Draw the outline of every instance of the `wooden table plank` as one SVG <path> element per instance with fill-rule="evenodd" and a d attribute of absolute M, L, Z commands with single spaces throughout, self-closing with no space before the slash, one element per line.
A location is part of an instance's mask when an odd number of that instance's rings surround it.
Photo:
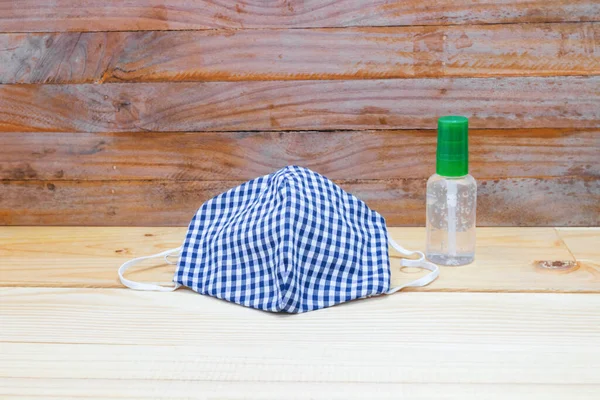
<path fill-rule="evenodd" d="M 0 393 L 3 399 L 38 400 L 42 397 L 46 400 L 87 399 L 182 399 L 213 399 L 212 394 L 218 393 L 220 399 L 247 399 L 276 400 L 287 399 L 346 400 L 371 398 L 375 392 L 378 399 L 389 399 L 408 398 L 416 400 L 445 399 L 468 399 L 505 400 L 509 398 L 513 400 L 528 399 L 562 400 L 567 399 L 588 400 L 597 400 L 598 385 L 540 384 L 480 384 L 458 383 L 439 384 L 405 383 L 373 383 L 355 382 L 333 383 L 311 382 L 239 382 L 186 380 L 170 381 L 152 379 L 148 380 L 96 379 L 77 380 L 69 379 L 48 379 L 35 377 L 32 385 L 32 378 L 0 378 Z"/>
<path fill-rule="evenodd" d="M 595 229 L 583 229 L 557 228 L 558 234 L 563 241 L 567 246 L 572 255 L 579 261 L 579 267 L 586 270 L 590 273 L 595 275 L 596 279 L 600 281 L 600 239 L 597 234 L 599 232 Z"/>
<path fill-rule="evenodd" d="M 600 52 L 593 43 L 600 41 L 600 23 L 558 24 L 480 25 L 473 26 L 309 29 L 275 30 L 132 32 L 25 34 L 0 34 L 0 83 L 72 83 L 190 81 L 215 81 L 406 78 L 422 77 L 600 75 Z"/>
<path fill-rule="evenodd" d="M 575 228 L 562 227 L 557 228 L 558 234 L 568 247 L 571 253 L 578 259 L 594 261 L 600 261 L 600 250 L 599 241 L 597 236 L 598 230 L 597 228 Z"/>
<path fill-rule="evenodd" d="M 597 103 L 600 93 L 600 76 L 569 77 L 461 78 L 314 81 L 138 83 L 134 84 L 28 85 L 0 85 L 0 131 L 127 132 L 152 131 L 193 131 L 288 130 L 433 129 L 439 116 L 451 114 L 469 116 L 470 128 L 597 128 L 600 124 L 600 108 Z"/>
<path fill-rule="evenodd" d="M 520 385 L 564 385 L 561 391 L 576 394 L 581 384 L 584 394 L 600 390 L 600 347 L 589 345 L 600 341 L 600 295 L 559 294 L 453 293 L 404 293 L 358 301 L 302 315 L 286 316 L 257 311 L 185 291 L 170 293 L 153 293 L 114 289 L 2 288 L 0 308 L 4 328 L 0 332 L 3 356 L 0 362 L 0 376 L 9 379 L 30 378 L 29 382 L 51 379 L 56 387 L 47 394 L 64 392 L 66 386 L 79 388 L 89 380 L 139 380 L 196 382 L 201 389 L 204 383 L 222 382 L 235 390 L 253 382 L 277 383 L 297 382 L 334 384 L 339 387 L 349 384 L 462 384 L 469 394 L 471 385 L 505 385 L 508 394 Z"/>
<path fill-rule="evenodd" d="M 48 0 L 2 0 L 0 4 L 0 31 L 22 32 L 35 31 L 70 31 L 177 30 L 227 28 L 324 27 L 342 26 L 431 25 L 447 25 L 478 23 L 544 22 L 567 21 L 575 22 L 600 20 L 600 9 L 597 4 L 588 0 L 573 0 L 566 2 L 559 0 L 532 1 L 507 0 L 491 3 L 485 0 L 438 0 L 434 1 L 364 0 L 337 0 L 324 3 L 320 0 L 289 0 L 281 2 L 220 2 L 213 0 L 172 0 L 166 3 L 162 0 L 129 0 L 126 7 L 116 0 L 87 0 L 84 5 L 75 0 L 63 0 L 59 2 Z"/>
<path fill-rule="evenodd" d="M 222 180 L 250 180 L 289 165 L 298 164 L 312 169 L 332 179 L 388 179 L 427 178 L 434 172 L 437 132 L 433 130 L 375 130 L 371 131 L 297 132 L 183 132 L 89 133 L 57 132 L 0 132 L 0 180 L 47 180 L 54 183 L 66 180 Z M 469 130 L 469 172 L 478 179 L 489 179 L 554 176 L 600 177 L 600 165 L 597 161 L 600 150 L 600 129 L 547 129 L 484 130 Z"/>
<path fill-rule="evenodd" d="M 179 246 L 185 237 L 186 228 L 128 228 L 54 227 L 0 227 L 0 286 L 122 288 L 116 273 L 118 266 L 128 259 L 159 252 Z M 600 293 L 600 256 L 588 257 L 585 268 L 545 268 L 539 261 L 575 261 L 570 252 L 553 228 L 478 228 L 476 260 L 474 264 L 458 268 L 444 267 L 439 279 L 429 286 L 413 290 L 426 291 L 517 292 L 555 292 Z M 158 260 L 151 261 L 128 273 L 128 277 L 134 280 L 169 283 L 175 268 Z M 391 228 L 390 232 L 399 243 L 410 249 L 424 249 L 425 233 L 424 228 Z M 392 251 L 392 281 L 394 285 L 414 279 L 420 272 L 398 268 L 396 254 Z M 587 240 L 599 242 L 600 228 L 571 231 L 584 233 Z"/>

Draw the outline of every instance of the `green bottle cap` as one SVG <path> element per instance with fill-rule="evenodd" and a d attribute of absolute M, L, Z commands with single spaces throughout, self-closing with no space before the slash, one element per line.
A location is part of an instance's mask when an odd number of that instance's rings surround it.
<path fill-rule="evenodd" d="M 447 177 L 456 177 L 463 176 L 468 174 L 468 118 L 461 116 L 444 116 L 438 119 L 438 134 L 436 164 L 436 174 Z"/>

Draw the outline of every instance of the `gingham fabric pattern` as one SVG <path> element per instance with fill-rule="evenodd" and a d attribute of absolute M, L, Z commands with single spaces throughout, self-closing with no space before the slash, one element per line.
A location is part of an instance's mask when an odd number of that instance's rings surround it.
<path fill-rule="evenodd" d="M 306 168 L 290 166 L 271 174 L 249 181 L 210 200 L 200 207 L 190 224 L 174 278 L 175 282 L 188 287 L 197 292 L 254 308 L 276 312 L 299 313 L 326 307 L 354 299 L 380 294 L 390 288 L 390 271 L 387 234 L 384 218 L 354 196 L 346 192 L 326 178 Z"/>

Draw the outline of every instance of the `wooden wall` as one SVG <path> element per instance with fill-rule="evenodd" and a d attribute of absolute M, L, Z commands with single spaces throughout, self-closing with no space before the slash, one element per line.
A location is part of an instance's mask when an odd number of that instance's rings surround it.
<path fill-rule="evenodd" d="M 600 225 L 600 2 L 575 0 L 419 0 L 290 0 L 286 1 L 142 0 L 60 0 L 0 1 L 0 224 L 18 225 L 186 225 L 201 202 L 241 182 L 290 164 L 304 165 L 324 174 L 383 214 L 391 225 L 424 225 L 424 183 L 434 169 L 436 119 L 443 114 L 467 115 L 471 122 L 471 169 L 479 184 L 478 225 Z"/>

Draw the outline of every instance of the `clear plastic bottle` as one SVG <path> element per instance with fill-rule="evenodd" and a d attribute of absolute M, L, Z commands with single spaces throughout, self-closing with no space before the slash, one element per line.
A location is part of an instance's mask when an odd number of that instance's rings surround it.
<path fill-rule="evenodd" d="M 474 260 L 475 250 L 476 204 L 477 185 L 475 180 L 468 172 L 468 120 L 464 117 L 449 116 L 440 118 L 438 122 L 438 142 L 436 172 L 427 182 L 427 212 L 426 216 L 427 236 L 426 256 L 431 261 L 437 264 L 455 266 L 469 264 Z"/>

